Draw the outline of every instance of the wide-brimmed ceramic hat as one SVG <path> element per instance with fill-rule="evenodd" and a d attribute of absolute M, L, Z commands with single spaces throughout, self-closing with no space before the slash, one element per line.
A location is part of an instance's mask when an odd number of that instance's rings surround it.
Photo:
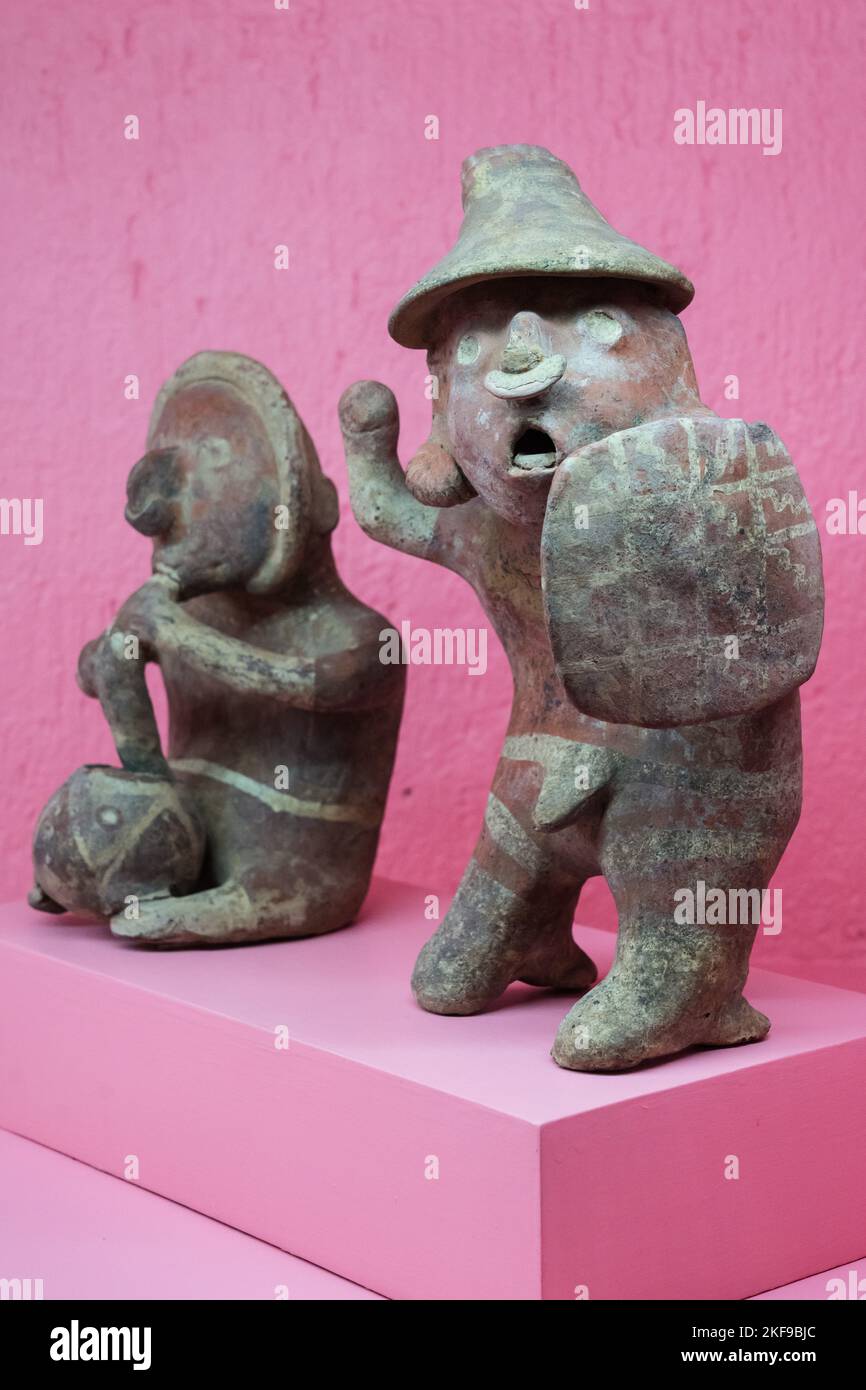
<path fill-rule="evenodd" d="M 463 163 L 462 176 L 464 220 L 455 246 L 400 301 L 389 320 L 390 335 L 403 346 L 415 348 L 430 345 L 431 313 L 444 298 L 469 285 L 489 279 L 533 275 L 624 278 L 658 286 L 668 307 L 676 313 L 686 307 L 694 295 L 693 285 L 679 270 L 614 230 L 583 192 L 572 170 L 544 147 L 515 145 L 482 149 Z"/>

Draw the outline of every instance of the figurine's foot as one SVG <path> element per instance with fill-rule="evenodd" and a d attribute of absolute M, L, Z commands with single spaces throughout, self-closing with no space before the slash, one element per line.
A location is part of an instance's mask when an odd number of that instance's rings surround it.
<path fill-rule="evenodd" d="M 215 888 L 180 897 L 158 896 L 142 899 L 111 918 L 111 930 L 113 935 L 162 947 L 223 946 L 325 934 L 350 925 L 360 904 L 348 898 L 339 899 L 332 893 L 321 900 L 304 897 L 302 905 L 290 903 L 281 897 L 250 895 L 242 884 L 230 881 Z"/>
<path fill-rule="evenodd" d="M 419 1004 L 428 1011 L 448 1015 L 466 1015 L 483 1011 L 515 981 L 573 991 L 587 989 L 597 977 L 593 962 L 572 939 L 571 930 L 576 889 L 541 908 L 497 882 L 486 870 L 473 861 L 441 926 L 420 952 L 413 975 L 412 987 Z"/>
<path fill-rule="evenodd" d="M 477 939 L 462 949 L 459 956 L 452 954 L 451 943 L 435 937 L 426 944 L 418 958 L 412 978 L 412 988 L 418 1002 L 426 1011 L 448 1015 L 468 1015 L 481 1012 L 501 996 L 509 985 L 517 981 L 532 985 L 575 993 L 588 989 L 597 978 L 597 966 L 571 939 L 564 945 L 549 943 L 520 957 L 504 950 L 500 937 L 493 935 L 482 939 Z"/>
<path fill-rule="evenodd" d="M 751 1005 L 741 994 L 716 1015 L 707 1021 L 708 1025 L 699 1041 L 701 1045 L 714 1046 L 728 1046 L 761 1041 L 768 1035 L 771 1025 L 770 1019 Z"/>
<path fill-rule="evenodd" d="M 696 1045 L 726 1046 L 763 1040 L 769 1031 L 770 1021 L 739 994 L 715 1011 L 706 1007 L 706 1002 L 691 1009 L 671 1009 L 669 1002 L 647 997 L 646 985 L 641 989 L 627 987 L 613 973 L 573 1007 L 560 1026 L 552 1051 L 553 1059 L 563 1068 L 594 1072 L 627 1070 L 651 1059 L 674 1055 Z"/>
<path fill-rule="evenodd" d="M 53 914 L 65 914 L 66 909 L 47 894 L 36 884 L 28 893 L 27 900 L 30 907 L 36 910 Z"/>
<path fill-rule="evenodd" d="M 228 944 L 257 938 L 259 927 L 248 895 L 239 885 L 227 884 L 214 889 L 182 897 L 165 896 L 141 899 L 110 919 L 111 933 L 116 936 L 164 946 Z"/>
<path fill-rule="evenodd" d="M 510 966 L 504 966 L 494 941 L 470 941 L 456 950 L 453 942 L 437 933 L 422 949 L 414 967 L 411 986 L 418 1004 L 426 1011 L 444 1015 L 469 1015 L 481 1012 L 500 995 L 516 977 Z"/>
<path fill-rule="evenodd" d="M 555 939 L 546 940 L 534 949 L 518 977 L 521 982 L 534 986 L 570 992 L 581 992 L 590 988 L 596 981 L 598 973 L 595 963 L 577 944 L 570 935 L 563 937 L 558 934 Z"/>

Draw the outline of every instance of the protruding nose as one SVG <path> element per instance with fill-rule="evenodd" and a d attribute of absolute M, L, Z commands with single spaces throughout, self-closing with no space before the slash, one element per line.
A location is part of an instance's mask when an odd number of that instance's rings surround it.
<path fill-rule="evenodd" d="M 529 311 L 521 311 L 514 316 L 509 327 L 508 337 L 501 361 L 501 371 L 511 374 L 523 373 L 540 362 L 545 355 L 542 346 L 542 331 L 541 322 L 536 314 Z"/>
<path fill-rule="evenodd" d="M 127 483 L 127 503 L 125 514 L 127 521 L 142 534 L 150 536 L 165 535 L 170 531 L 175 519 L 175 504 L 180 484 L 179 449 L 171 447 L 149 451 L 132 468 Z"/>
<path fill-rule="evenodd" d="M 488 373 L 484 385 L 490 393 L 502 399 L 523 399 L 536 396 L 549 389 L 563 374 L 566 362 L 561 355 L 547 353 L 543 323 L 532 311 L 520 311 L 513 318 L 509 326 L 508 336 L 498 369 Z"/>

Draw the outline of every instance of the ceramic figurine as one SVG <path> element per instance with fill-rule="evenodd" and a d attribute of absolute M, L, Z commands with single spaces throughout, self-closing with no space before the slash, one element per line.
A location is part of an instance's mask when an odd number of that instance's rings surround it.
<path fill-rule="evenodd" d="M 398 415 L 393 393 L 375 381 L 355 384 L 340 402 L 354 512 L 368 534 L 386 544 L 456 570 L 474 587 L 509 656 L 514 682 L 513 708 L 477 846 L 447 916 L 419 956 L 412 983 L 420 1005 L 443 1015 L 483 1011 L 515 980 L 584 994 L 561 1023 L 552 1054 L 563 1068 L 616 1071 L 688 1048 L 759 1041 L 770 1025 L 742 996 L 764 891 L 798 821 L 801 793 L 799 686 L 813 671 L 820 641 L 823 600 L 819 537 L 792 462 L 770 427 L 719 418 L 701 402 L 679 313 L 694 292 L 684 274 L 613 230 L 584 194 L 571 170 L 543 148 L 516 146 L 483 150 L 463 165 L 463 227 L 453 250 L 402 299 L 389 321 L 393 339 L 408 348 L 425 348 L 438 389 L 430 438 L 403 473 L 397 459 Z M 581 885 L 601 873 L 610 885 L 620 916 L 615 964 L 595 989 L 596 968 L 571 936 Z"/>
<path fill-rule="evenodd" d="M 83 767 L 53 797 L 40 818 L 35 837 L 33 907 L 109 916 L 114 934 L 162 945 L 220 944 L 324 933 L 351 923 L 367 891 L 393 762 L 403 700 L 404 671 L 379 661 L 379 635 L 386 620 L 356 600 L 337 575 L 329 537 L 339 518 L 335 488 L 322 472 L 313 444 L 285 392 L 264 366 L 235 354 L 206 352 L 185 362 L 161 391 L 152 416 L 147 452 L 129 474 L 126 519 L 153 542 L 153 576 L 127 601 L 106 633 L 84 647 L 78 681 L 86 694 L 100 698 L 123 768 Z M 165 758 L 145 681 L 146 662 L 159 664 L 170 708 L 170 744 Z"/>

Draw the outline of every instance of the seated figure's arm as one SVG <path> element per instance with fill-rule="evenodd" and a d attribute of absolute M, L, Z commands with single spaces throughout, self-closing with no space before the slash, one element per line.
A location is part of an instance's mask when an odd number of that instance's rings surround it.
<path fill-rule="evenodd" d="M 239 693 L 257 694 L 283 700 L 295 707 L 303 710 L 356 708 L 384 702 L 393 696 L 396 682 L 393 669 L 379 663 L 377 649 L 369 642 L 332 654 L 325 653 L 312 656 L 271 651 L 223 633 L 198 620 L 172 597 L 159 575 L 142 587 L 124 606 L 116 620 L 117 636 L 139 632 L 147 649 L 153 651 L 157 660 L 169 654 L 190 668 L 217 681 Z"/>
<path fill-rule="evenodd" d="M 131 772 L 167 775 L 167 766 L 162 749 L 159 732 L 145 678 L 146 662 L 154 658 L 151 649 L 113 627 L 101 636 L 87 643 L 79 656 L 77 677 L 79 686 L 87 696 L 98 698 L 112 735 L 120 762 L 125 769 Z"/>

